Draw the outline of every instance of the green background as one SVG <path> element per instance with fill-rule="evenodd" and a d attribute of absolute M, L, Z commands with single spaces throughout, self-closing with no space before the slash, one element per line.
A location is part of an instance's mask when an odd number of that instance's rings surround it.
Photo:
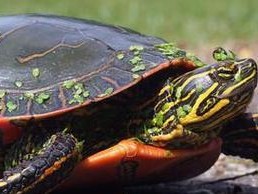
<path fill-rule="evenodd" d="M 82 0 L 0 0 L 0 11 L 1 15 L 21 13 L 43 13 L 63 15 L 92 19 L 101 21 L 107 23 L 115 24 L 125 26 L 134 29 L 143 33 L 158 36 L 170 41 L 176 42 L 182 44 L 193 44 L 191 45 L 213 43 L 222 44 L 226 41 L 236 40 L 253 41 L 257 39 L 258 30 L 257 26 L 258 22 L 258 1 L 254 0 L 163 0 L 91 0 L 93 1 Z"/>

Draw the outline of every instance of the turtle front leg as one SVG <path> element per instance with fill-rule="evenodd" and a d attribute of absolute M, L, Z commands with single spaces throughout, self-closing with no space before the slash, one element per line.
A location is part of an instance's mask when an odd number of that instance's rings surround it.
<path fill-rule="evenodd" d="M 0 193 L 4 194 L 25 193 L 43 193 L 48 192 L 56 187 L 58 183 L 62 181 L 72 170 L 79 160 L 80 156 L 80 151 L 79 144 L 77 140 L 74 136 L 70 134 L 61 133 L 57 133 L 53 135 L 52 134 L 51 138 L 44 143 L 42 149 L 32 158 L 28 160 L 25 160 L 19 164 L 15 167 L 7 170 L 3 172 L 3 177 L 0 181 Z"/>

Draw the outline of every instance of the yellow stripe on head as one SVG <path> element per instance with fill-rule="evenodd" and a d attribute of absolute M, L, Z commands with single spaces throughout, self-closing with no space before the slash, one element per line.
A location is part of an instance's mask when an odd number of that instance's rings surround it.
<path fill-rule="evenodd" d="M 228 95 L 235 89 L 242 86 L 244 84 L 256 76 L 257 73 L 254 69 L 253 71 L 250 75 L 250 76 L 247 77 L 242 80 L 236 84 L 230 87 L 221 94 L 225 95 Z"/>
<path fill-rule="evenodd" d="M 218 87 L 218 83 L 214 83 L 210 88 L 199 96 L 196 101 L 190 112 L 184 117 L 179 119 L 180 123 L 185 126 L 191 123 L 199 122 L 205 120 L 206 120 L 212 116 L 229 103 L 229 100 L 227 99 L 220 100 L 216 105 L 207 112 L 204 114 L 200 116 L 197 115 L 197 110 L 199 109 L 200 105 L 214 90 Z"/>

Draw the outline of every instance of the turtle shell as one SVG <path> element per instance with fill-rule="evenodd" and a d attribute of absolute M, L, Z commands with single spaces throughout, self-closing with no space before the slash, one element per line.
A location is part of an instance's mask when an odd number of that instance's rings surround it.
<path fill-rule="evenodd" d="M 28 15 L 23 16 L 16 16 L 0 17 L 0 24 L 1 33 L 0 38 L 0 78 L 1 96 L 3 100 L 1 115 L 5 117 L 20 117 L 28 115 L 41 116 L 48 116 L 52 113 L 75 108 L 104 98 L 110 95 L 121 91 L 136 83 L 137 77 L 145 74 L 167 60 L 165 56 L 158 52 L 147 48 L 153 48 L 154 45 L 164 43 L 164 41 L 158 38 L 143 35 L 124 28 L 105 25 L 92 21 L 50 16 Z M 132 64 L 132 60 L 137 60 L 134 54 L 129 48 L 135 45 L 140 45 L 145 48 L 141 54 L 141 58 L 143 66 L 138 72 Z"/>
<path fill-rule="evenodd" d="M 24 120 L 42 118 L 49 118 L 65 112 L 89 105 L 93 102 L 97 102 L 121 92 L 139 83 L 143 80 L 154 75 L 162 70 L 181 64 L 178 60 L 171 61 L 167 55 L 159 51 L 155 46 L 166 43 L 164 40 L 150 36 L 143 35 L 128 29 L 117 26 L 112 26 L 103 24 L 93 21 L 76 19 L 63 17 L 39 15 L 20 15 L 18 16 L 6 16 L 0 18 L 0 27 L 1 31 L 0 38 L 0 83 L 1 117 L 0 122 L 3 134 L 7 134 L 5 142 L 10 142 L 17 136 L 13 129 L 9 124 L 11 120 Z M 188 66 L 187 70 L 195 68 L 195 63 L 184 63 L 184 66 Z M 168 76 L 160 76 L 159 80 L 164 80 Z M 152 88 L 158 87 L 151 84 Z M 187 53 L 181 52 L 182 56 Z"/>

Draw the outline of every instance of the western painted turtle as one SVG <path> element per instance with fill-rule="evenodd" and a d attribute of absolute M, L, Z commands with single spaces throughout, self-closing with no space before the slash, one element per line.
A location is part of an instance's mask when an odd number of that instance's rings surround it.
<path fill-rule="evenodd" d="M 53 16 L 34 15 L 2 16 L 0 22 L 0 66 L 0 83 L 1 113 L 0 126 L 4 168 L 3 177 L 0 181 L 0 193 L 43 193 L 53 189 L 66 178 L 76 166 L 71 183 L 86 182 L 91 178 L 95 180 L 91 173 L 96 166 L 101 167 L 102 176 L 104 181 L 116 179 L 126 183 L 132 183 L 136 181 L 157 179 L 159 173 L 171 175 L 168 169 L 177 173 L 174 179 L 181 179 L 193 176 L 207 169 L 216 159 L 220 151 L 221 142 L 217 138 L 218 129 L 224 121 L 232 119 L 244 111 L 251 99 L 257 80 L 257 68 L 253 59 L 235 60 L 228 60 L 207 66 L 195 56 L 168 43 L 161 39 L 143 35 L 125 28 L 107 25 L 92 21 Z M 95 153 L 94 157 L 89 162 L 89 156 Z M 201 166 L 197 163 L 201 161 L 206 162 Z"/>

